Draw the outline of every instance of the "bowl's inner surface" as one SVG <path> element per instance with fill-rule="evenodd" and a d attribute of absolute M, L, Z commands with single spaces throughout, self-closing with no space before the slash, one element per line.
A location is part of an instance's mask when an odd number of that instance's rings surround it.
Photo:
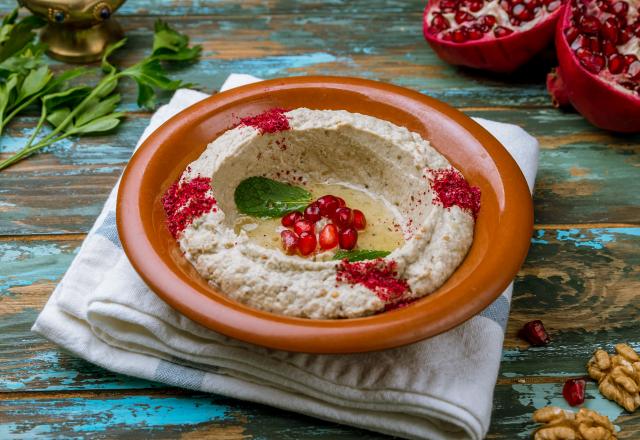
<path fill-rule="evenodd" d="M 249 87 L 221 94 L 188 110 L 159 129 L 134 157 L 121 186 L 119 201 L 119 229 L 129 257 L 145 280 L 163 299 L 194 320 L 228 335 L 253 342 L 287 350 L 331 353 L 374 350 L 409 343 L 451 328 L 489 305 L 509 283 L 526 252 L 531 223 L 530 200 L 521 175 L 504 149 L 489 135 L 458 112 L 436 101 L 399 88 L 360 80 L 311 78 Z M 471 185 L 479 186 L 482 192 L 482 207 L 475 227 L 473 244 L 464 261 L 442 287 L 406 308 L 364 318 L 323 321 L 278 316 L 233 302 L 207 284 L 184 257 L 165 226 L 165 217 L 160 199 L 170 184 L 177 179 L 189 163 L 201 155 L 207 144 L 238 123 L 240 118 L 257 115 L 273 107 L 292 109 L 300 107 L 341 110 L 373 116 L 417 132 L 462 172 Z M 325 147 L 307 155 L 305 169 L 321 178 L 328 168 L 327 153 L 343 155 L 354 154 L 360 146 L 351 144 L 349 139 L 342 141 L 343 150 L 313 138 L 306 142 L 291 142 L 292 154 L 301 154 L 304 147 L 316 142 Z M 391 165 L 388 170 L 377 170 L 381 183 L 375 191 L 393 203 L 403 204 L 402 194 L 385 184 L 401 182 L 403 174 L 414 172 L 411 166 L 401 171 Z M 336 179 L 358 184 L 370 183 L 369 170 L 332 169 L 329 175 Z M 223 210 L 232 204 L 232 184 L 223 198 Z M 259 174 L 245 167 L 234 179 Z M 376 165 L 385 164 L 386 158 L 374 158 Z M 219 175 L 220 180 L 235 177 Z"/>

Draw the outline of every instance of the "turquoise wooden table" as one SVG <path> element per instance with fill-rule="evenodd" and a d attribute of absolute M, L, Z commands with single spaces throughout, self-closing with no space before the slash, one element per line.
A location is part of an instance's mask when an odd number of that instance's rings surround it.
<path fill-rule="evenodd" d="M 539 139 L 542 148 L 535 197 L 535 230 L 529 255 L 518 276 L 495 396 L 490 438 L 509 439 L 527 438 L 532 428 L 530 416 L 534 408 L 562 402 L 561 388 L 566 378 L 586 375 L 584 365 L 595 348 L 625 341 L 640 349 L 640 137 L 614 136 L 592 127 L 578 115 L 552 109 L 543 84 L 550 63 L 543 57 L 523 72 L 504 78 L 457 69 L 442 63 L 421 39 L 422 1 L 374 0 L 129 0 L 118 13 L 131 43 L 115 60 L 127 65 L 139 59 L 149 45 L 154 21 L 160 15 L 205 48 L 199 64 L 174 71 L 178 77 L 200 84 L 205 91 L 214 92 L 231 71 L 266 77 L 312 74 L 355 75 L 389 82 L 421 91 L 456 106 L 469 115 L 519 124 Z M 383 436 L 223 397 L 177 389 L 108 372 L 69 355 L 29 331 L 34 319 L 71 261 L 127 161 L 151 114 L 138 110 L 126 89 L 128 119 L 114 134 L 64 142 L 0 174 L 0 438 L 79 437 L 270 439 L 371 439 Z M 640 411 L 630 414 L 600 396 L 594 383 L 587 384 L 587 405 L 607 414 L 621 430 L 621 439 L 640 439 Z M 550 347 L 530 348 L 515 335 L 524 322 L 541 318 L 554 338 Z M 35 116 L 15 120 L 2 144 L 4 153 L 15 151 L 35 124 Z M 0 12 L 7 13 L 13 5 L 4 0 Z M 52 61 L 56 70 L 68 67 Z"/>

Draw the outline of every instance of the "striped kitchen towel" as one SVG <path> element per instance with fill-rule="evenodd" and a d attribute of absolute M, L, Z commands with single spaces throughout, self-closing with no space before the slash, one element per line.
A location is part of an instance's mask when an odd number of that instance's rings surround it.
<path fill-rule="evenodd" d="M 131 266 L 122 249 L 115 224 L 116 185 L 70 267 L 33 326 L 33 330 L 78 356 L 113 371 L 177 386 L 214 393 L 269 405 L 333 421 L 406 438 L 433 439 L 481 439 L 488 432 L 493 393 L 501 357 L 501 349 L 509 310 L 512 285 L 482 313 L 444 334 L 404 347 L 378 352 L 348 355 L 314 355 L 276 351 L 234 340 L 206 329 L 176 312 L 150 291 Z M 538 142 L 518 126 L 480 119 L 475 119 L 504 144 L 520 166 L 532 188 L 537 168 Z M 171 116 L 208 95 L 190 90 L 178 90 L 169 103 L 155 113 L 140 141 Z M 248 75 L 230 75 L 222 89 L 259 80 Z"/>

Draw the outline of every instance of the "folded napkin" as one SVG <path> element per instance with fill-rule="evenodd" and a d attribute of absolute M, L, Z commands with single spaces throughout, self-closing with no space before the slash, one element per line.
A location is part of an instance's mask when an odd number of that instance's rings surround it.
<path fill-rule="evenodd" d="M 336 422 L 407 438 L 434 439 L 481 439 L 489 428 L 493 395 L 512 290 L 512 285 L 486 310 L 458 327 L 436 337 L 400 348 L 371 353 L 347 355 L 314 355 L 276 351 L 238 341 L 206 329 L 181 315 L 162 301 L 143 283 L 126 258 L 118 238 L 115 221 L 116 185 L 70 267 L 33 326 L 34 331 L 78 356 L 112 371 L 178 386 L 266 404 Z M 476 119 L 506 146 L 518 163 L 532 188 L 537 168 L 538 143 L 518 126 Z M 171 116 L 207 96 L 191 90 L 178 90 L 170 102 L 154 114 L 140 141 Z M 222 90 L 260 80 L 247 75 L 230 75 Z"/>

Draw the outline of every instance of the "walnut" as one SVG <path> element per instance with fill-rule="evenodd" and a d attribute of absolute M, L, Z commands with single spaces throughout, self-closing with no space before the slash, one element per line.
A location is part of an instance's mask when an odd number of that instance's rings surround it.
<path fill-rule="evenodd" d="M 607 398 L 614 401 L 623 407 L 629 412 L 634 412 L 640 405 L 640 357 L 631 347 L 626 344 L 617 344 L 615 348 L 617 355 L 610 355 L 603 350 L 598 349 L 588 363 L 587 368 L 590 376 L 598 381 L 600 393 Z"/>
<path fill-rule="evenodd" d="M 617 438 L 615 434 L 615 428 L 606 416 L 603 416 L 594 411 L 582 408 L 576 413 L 551 406 L 536 410 L 533 415 L 533 421 L 540 423 L 544 423 L 545 425 L 537 429 L 534 435 L 534 440 L 614 440 Z"/>

